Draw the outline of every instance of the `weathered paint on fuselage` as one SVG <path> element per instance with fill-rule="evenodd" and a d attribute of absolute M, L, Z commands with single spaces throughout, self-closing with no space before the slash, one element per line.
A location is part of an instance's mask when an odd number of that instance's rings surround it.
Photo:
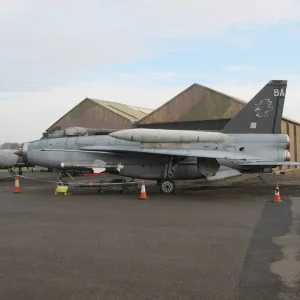
<path fill-rule="evenodd" d="M 39 140 L 24 144 L 25 161 L 31 164 L 51 168 L 61 169 L 61 163 L 91 163 L 96 160 L 100 160 L 104 161 L 109 165 L 114 165 L 121 163 L 124 167 L 121 171 L 120 175 L 133 178 L 154 179 L 158 180 L 163 178 L 166 166 L 169 160 L 169 156 L 165 155 L 134 153 L 116 153 L 100 152 L 96 153 L 92 152 L 88 153 L 84 152 L 68 152 L 68 150 L 77 150 L 86 146 L 104 146 L 125 147 L 131 149 L 140 148 L 141 144 L 138 142 L 132 142 L 120 140 L 109 136 L 87 136 L 83 137 L 70 137 Z M 227 139 L 223 142 L 218 142 L 173 144 L 173 147 L 185 149 L 214 150 L 216 149 L 237 152 L 241 151 L 246 154 L 270 160 L 283 161 L 285 158 L 285 150 L 289 141 L 289 136 L 281 134 L 229 134 Z M 178 164 L 174 179 L 191 179 L 204 178 L 197 168 L 197 157 L 187 157 Z M 241 171 L 245 171 L 250 169 L 250 167 L 243 167 L 239 166 L 237 160 L 231 160 L 219 159 L 220 171 L 232 168 Z M 44 149 L 50 149 L 58 151 L 40 151 Z M 259 169 L 259 167 L 251 167 L 253 171 Z"/>

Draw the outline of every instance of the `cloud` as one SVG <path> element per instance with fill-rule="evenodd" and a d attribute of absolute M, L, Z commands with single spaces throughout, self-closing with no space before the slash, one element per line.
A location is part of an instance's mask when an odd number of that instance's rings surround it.
<path fill-rule="evenodd" d="M 55 86 L 44 93 L 34 94 L 21 94 L 12 101 L 9 95 L 3 96 L 1 101 L 0 124 L 1 128 L 7 128 L 7 130 L 3 130 L 0 137 L 0 144 L 7 141 L 14 142 L 21 142 L 33 140 L 41 137 L 42 132 L 52 125 L 56 121 L 86 97 L 118 102 L 130 105 L 154 109 L 162 105 L 169 100 L 195 82 L 195 78 L 191 78 L 190 84 L 182 84 L 180 80 L 176 81 L 175 73 L 167 79 L 165 73 L 152 75 L 151 72 L 147 78 L 146 72 L 143 72 L 143 78 L 140 77 L 140 73 L 129 73 L 124 76 L 109 77 L 85 83 L 79 82 L 68 85 Z M 236 79 L 232 80 L 210 82 L 204 81 L 199 83 L 245 101 L 249 101 L 268 81 L 260 80 L 249 82 Z M 300 81 L 300 76 L 291 74 L 286 76 L 279 76 L 275 78 L 289 78 L 288 85 L 287 94 L 284 111 L 284 116 L 297 120 L 299 120 L 298 110 L 298 104 L 300 89 L 298 82 Z M 185 74 L 178 74 L 179 80 Z M 187 74 L 188 78 L 192 74 Z"/>
<path fill-rule="evenodd" d="M 240 72 L 249 71 L 265 71 L 265 69 L 255 66 L 241 65 L 240 65 L 231 65 L 233 66 L 229 66 L 225 67 L 225 70 Z"/>
<path fill-rule="evenodd" d="M 12 0 L 8 1 L 4 0 L 0 0 L 0 15 L 5 15 L 14 12 L 19 9 L 25 6 L 24 2 L 17 0 Z"/>
<path fill-rule="evenodd" d="M 300 4 L 298 0 L 288 0 L 283 3 L 279 0 L 270 0 L 260 1 L 246 0 L 242 1 L 238 0 L 225 0 L 207 1 L 187 0 L 183 2 L 182 0 L 167 0 L 163 1 L 157 0 L 140 0 L 142 1 L 126 0 L 128 14 L 134 10 L 138 13 L 134 16 L 134 20 L 138 20 L 142 27 L 146 28 L 148 32 L 157 36 L 166 37 L 188 36 L 217 34 L 224 31 L 231 26 L 240 23 L 247 23 L 247 27 L 251 27 L 249 23 L 261 24 L 263 26 L 283 20 L 299 19 L 300 15 Z M 152 28 L 148 28 L 149 23 Z"/>
<path fill-rule="evenodd" d="M 138 71 L 140 72 L 130 73 L 121 73 L 117 75 L 113 74 L 112 76 L 123 82 L 135 82 L 136 84 L 143 85 L 151 86 L 156 87 L 154 86 L 158 84 L 160 85 L 164 82 L 169 85 L 169 84 L 173 84 L 185 80 L 195 80 L 195 78 L 199 79 L 200 75 L 196 73 L 188 73 L 166 72 L 160 72 Z"/>
<path fill-rule="evenodd" d="M 0 125 L 8 130 L 1 132 L 0 141 L 21 141 L 39 138 L 41 133 L 55 121 L 85 97 L 92 97 L 142 106 L 141 103 L 149 103 L 150 108 L 155 108 L 168 100 L 194 82 L 205 83 L 206 68 L 197 70 L 198 64 L 194 69 L 181 72 L 175 67 L 162 64 L 157 68 L 149 68 L 144 72 L 137 67 L 138 71 L 118 69 L 119 65 L 160 57 L 167 53 L 166 48 L 174 53 L 188 47 L 183 43 L 186 37 L 196 40 L 201 36 L 212 36 L 216 39 L 230 40 L 228 32 L 233 28 L 240 28 L 246 42 L 248 29 L 267 28 L 283 20 L 294 20 L 300 18 L 300 0 L 287 0 L 283 3 L 278 0 L 268 0 L 256 2 L 252 0 L 225 0 L 211 1 L 189 0 L 184 1 L 174 0 L 128 0 L 102 1 L 90 0 L 83 1 L 75 0 L 0 0 L 0 66 L 0 101 L 1 105 Z M 226 81 L 225 86 L 217 83 L 225 81 L 219 76 L 213 81 L 206 82 L 210 86 L 215 85 L 238 96 L 250 97 L 261 81 L 251 86 L 239 81 Z M 298 79 L 292 79 L 291 94 L 288 101 L 295 102 L 299 93 L 297 85 Z M 249 66 L 235 65 L 236 61 L 231 61 L 231 71 L 250 71 Z M 179 56 L 178 66 L 182 66 L 189 57 Z M 102 70 L 110 67 L 115 69 L 115 74 L 105 74 Z M 296 114 L 294 109 L 291 115 Z"/>
<path fill-rule="evenodd" d="M 250 0 L 205 1 L 193 0 L 167 0 L 163 1 L 153 0 L 143 0 L 139 1 L 129 0 L 102 1 L 90 0 L 83 1 L 15 0 L 13 1 L 1 1 L 0 9 L 3 13 L 0 22 L 0 37 L 1 41 L 0 58 L 0 90 L 12 91 L 19 90 L 32 90 L 32 83 L 41 88 L 51 85 L 56 85 L 86 76 L 93 70 L 107 65 L 141 60 L 157 56 L 164 52 L 159 46 L 159 39 L 165 38 L 196 37 L 206 35 L 217 35 L 221 38 L 228 28 L 234 25 L 243 23 L 272 24 L 281 20 L 300 18 L 300 2 L 296 0 L 286 0 L 284 4 L 279 0 L 268 0 L 257 2 Z M 276 10 L 284 5 L 284 9 Z"/>
<path fill-rule="evenodd" d="M 154 53 L 149 45 L 145 46 L 140 42 L 135 24 L 122 22 L 119 12 L 108 6 L 100 6 L 96 2 L 84 3 L 65 1 L 60 2 L 40 1 L 30 1 L 16 9 L 10 9 L 8 14 L 2 17 L 0 21 L 0 37 L 1 41 L 0 58 L 0 89 L 9 91 L 29 89 L 33 82 L 37 85 L 42 87 L 70 80 L 74 76 L 83 76 L 91 70 L 106 65 L 129 61 L 133 61 L 149 57 Z"/>

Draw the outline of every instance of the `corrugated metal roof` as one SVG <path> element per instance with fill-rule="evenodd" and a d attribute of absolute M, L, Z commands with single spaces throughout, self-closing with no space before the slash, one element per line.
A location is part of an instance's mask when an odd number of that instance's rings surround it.
<path fill-rule="evenodd" d="M 94 102 L 103 106 L 108 109 L 133 122 L 139 121 L 139 120 L 147 115 L 147 111 L 152 112 L 152 110 L 150 109 L 141 108 L 120 103 L 107 101 L 96 99 L 86 98 Z"/>
<path fill-rule="evenodd" d="M 130 107 L 142 113 L 143 113 L 144 116 L 147 115 L 153 111 L 153 109 L 144 108 L 133 106 L 128 106 Z"/>
<path fill-rule="evenodd" d="M 55 125 L 68 116 L 70 116 L 77 110 L 86 103 L 93 103 L 99 105 L 120 116 L 131 122 L 131 123 L 136 122 L 140 119 L 144 117 L 149 113 L 153 111 L 152 109 L 142 108 L 123 104 L 109 101 L 100 100 L 98 99 L 86 98 L 83 100 L 74 107 L 60 118 L 45 131 L 48 131 L 55 126 Z M 81 109 L 85 110 L 85 107 Z"/>

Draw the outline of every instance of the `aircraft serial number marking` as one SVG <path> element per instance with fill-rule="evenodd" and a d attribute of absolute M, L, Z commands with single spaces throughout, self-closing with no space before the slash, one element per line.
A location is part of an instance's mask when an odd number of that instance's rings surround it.
<path fill-rule="evenodd" d="M 284 96 L 282 97 L 286 96 L 284 94 L 284 92 L 283 87 L 279 92 L 279 89 L 274 89 L 274 96 L 276 97 L 280 96 L 280 97 Z"/>

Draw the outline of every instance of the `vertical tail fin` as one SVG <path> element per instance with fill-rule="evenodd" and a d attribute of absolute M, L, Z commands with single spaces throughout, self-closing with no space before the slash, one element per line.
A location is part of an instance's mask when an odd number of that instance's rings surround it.
<path fill-rule="evenodd" d="M 244 106 L 240 112 L 231 119 L 221 131 L 221 132 L 226 133 L 272 133 L 277 134 L 281 133 L 281 122 L 285 99 L 287 84 L 287 80 L 271 80 Z"/>

